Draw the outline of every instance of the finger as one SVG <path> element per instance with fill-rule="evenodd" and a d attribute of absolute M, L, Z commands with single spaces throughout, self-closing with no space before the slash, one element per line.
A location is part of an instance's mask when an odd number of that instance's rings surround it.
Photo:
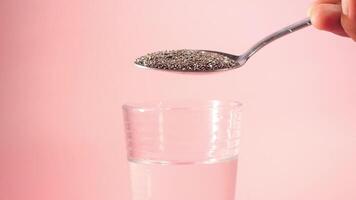
<path fill-rule="evenodd" d="M 349 0 L 347 1 L 343 0 L 342 8 L 343 12 L 343 15 L 341 19 L 341 23 L 345 31 L 352 39 L 356 41 L 356 0 Z"/>
<path fill-rule="evenodd" d="M 331 32 L 341 36 L 347 36 L 341 24 L 341 20 L 342 10 L 341 5 L 331 4 L 314 4 L 311 9 L 311 14 L 310 12 L 312 24 L 318 29 Z"/>
<path fill-rule="evenodd" d="M 316 4 L 341 4 L 341 0 L 317 0 L 313 3 Z"/>

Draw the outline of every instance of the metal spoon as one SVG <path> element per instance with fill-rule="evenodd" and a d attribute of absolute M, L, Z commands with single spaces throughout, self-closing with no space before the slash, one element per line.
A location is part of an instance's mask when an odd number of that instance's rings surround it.
<path fill-rule="evenodd" d="M 218 53 L 236 61 L 236 66 L 228 68 L 208 71 L 199 70 L 191 71 L 168 70 L 168 71 L 182 72 L 184 73 L 189 72 L 213 72 L 230 70 L 235 69 L 241 67 L 258 51 L 268 44 L 282 37 L 299 30 L 309 26 L 312 24 L 310 18 L 307 18 L 297 22 L 269 35 L 258 42 L 245 52 L 244 54 L 240 55 L 235 55 L 222 52 L 206 50 L 202 50 L 202 51 Z M 142 65 L 136 65 L 139 67 L 147 68 L 149 67 L 144 66 Z M 157 69 L 158 70 L 166 70 L 168 69 Z M 155 69 L 157 68 L 149 68 L 150 69 Z"/>

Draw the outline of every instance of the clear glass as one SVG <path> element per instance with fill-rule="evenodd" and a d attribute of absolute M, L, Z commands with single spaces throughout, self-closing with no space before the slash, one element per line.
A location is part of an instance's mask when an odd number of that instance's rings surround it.
<path fill-rule="evenodd" d="M 240 138 L 241 104 L 235 101 L 229 102 L 214 100 L 210 101 L 161 102 L 142 104 L 123 105 L 125 128 L 127 139 L 127 150 L 130 169 L 132 200 L 179 200 L 186 199 L 193 200 L 197 199 L 212 200 L 235 200 L 235 187 Z"/>

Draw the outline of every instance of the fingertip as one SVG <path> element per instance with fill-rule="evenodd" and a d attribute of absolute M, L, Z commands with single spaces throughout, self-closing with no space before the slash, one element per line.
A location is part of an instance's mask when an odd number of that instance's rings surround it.
<path fill-rule="evenodd" d="M 328 31 L 343 37 L 347 36 L 347 34 L 343 28 L 341 24 L 341 20 L 342 10 L 340 5 L 332 4 L 313 4 L 309 9 L 308 13 L 310 14 L 310 18 L 313 25 L 315 27 L 320 30 Z"/>
<path fill-rule="evenodd" d="M 318 16 L 315 12 L 315 11 L 317 7 L 316 5 L 312 5 L 308 10 L 308 15 L 310 18 L 312 25 L 316 27 L 317 29 L 318 27 L 319 26 L 315 26 L 319 24 L 318 20 L 319 21 L 317 16 Z"/>
<path fill-rule="evenodd" d="M 307 12 L 307 16 L 311 18 L 313 14 L 312 15 L 314 6 L 313 5 L 309 7 Z"/>
<path fill-rule="evenodd" d="M 325 13 L 324 14 L 325 6 L 321 4 L 313 4 L 309 9 L 308 13 L 309 13 L 312 24 L 315 28 L 322 30 L 326 30 L 328 28 L 328 24 Z"/>
<path fill-rule="evenodd" d="M 330 4 L 315 4 L 317 5 L 313 5 L 310 9 L 310 16 L 312 24 L 317 28 L 321 30 L 331 31 L 335 31 L 335 30 L 340 28 L 341 27 L 340 23 L 340 19 L 342 11 L 340 5 Z"/>

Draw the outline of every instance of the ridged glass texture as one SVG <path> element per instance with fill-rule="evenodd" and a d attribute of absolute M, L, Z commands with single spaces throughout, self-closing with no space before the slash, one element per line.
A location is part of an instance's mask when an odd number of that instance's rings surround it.
<path fill-rule="evenodd" d="M 224 160 L 233 159 L 237 157 L 239 152 L 241 113 L 241 104 L 238 102 L 221 101 L 214 100 L 210 101 L 195 101 L 161 102 L 142 104 L 127 104 L 123 106 L 128 158 L 131 161 L 164 164 L 181 164 L 204 163 L 212 163 Z"/>

